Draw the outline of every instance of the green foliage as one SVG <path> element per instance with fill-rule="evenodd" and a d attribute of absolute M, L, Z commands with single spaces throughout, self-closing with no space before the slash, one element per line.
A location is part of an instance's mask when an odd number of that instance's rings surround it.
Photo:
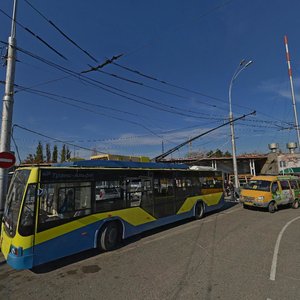
<path fill-rule="evenodd" d="M 61 151 L 60 156 L 60 162 L 65 162 L 66 160 L 66 145 L 64 144 Z"/>
<path fill-rule="evenodd" d="M 52 161 L 53 163 L 57 163 L 58 161 L 57 162 L 58 154 L 58 150 L 57 145 L 54 145 L 52 156 Z"/>
<path fill-rule="evenodd" d="M 71 157 L 71 153 L 72 154 L 67 145 L 66 150 L 66 160 L 69 161 L 70 161 Z"/>
<path fill-rule="evenodd" d="M 51 154 L 50 145 L 48 142 L 46 145 L 46 162 L 49 162 L 47 163 L 51 162 Z"/>
<path fill-rule="evenodd" d="M 211 150 L 208 152 L 207 153 L 207 157 L 213 157 L 211 158 L 215 157 L 217 158 L 222 157 L 231 157 L 231 153 L 228 151 L 224 152 L 219 149 L 214 150 L 216 151 Z"/>
<path fill-rule="evenodd" d="M 225 157 L 232 157 L 231 153 L 228 151 L 227 150 L 224 154 Z"/>
<path fill-rule="evenodd" d="M 41 143 L 42 142 L 39 142 L 37 147 L 35 156 L 34 157 L 34 162 L 36 163 L 40 163 L 44 162 L 43 151 L 43 147 Z"/>

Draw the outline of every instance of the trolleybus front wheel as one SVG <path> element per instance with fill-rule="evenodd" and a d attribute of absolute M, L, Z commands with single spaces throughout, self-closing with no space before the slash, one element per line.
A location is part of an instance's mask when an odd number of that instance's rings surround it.
<path fill-rule="evenodd" d="M 98 245 L 101 250 L 105 251 L 109 251 L 114 249 L 120 244 L 121 240 L 121 226 L 118 222 L 112 221 L 114 222 L 109 222 L 103 225 L 98 238 Z"/>

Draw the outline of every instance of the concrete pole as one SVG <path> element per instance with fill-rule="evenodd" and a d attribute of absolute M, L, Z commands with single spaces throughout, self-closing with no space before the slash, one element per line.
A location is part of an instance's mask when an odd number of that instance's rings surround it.
<path fill-rule="evenodd" d="M 17 0 L 14 0 L 11 33 L 10 37 L 8 39 L 7 66 L 6 74 L 5 89 L 5 94 L 3 98 L 2 118 L 1 135 L 0 152 L 10 152 L 12 124 L 13 107 L 14 101 L 14 83 L 15 73 L 16 51 L 16 22 Z M 6 197 L 8 180 L 8 169 L 0 169 L 0 218 L 2 219 Z"/>
<path fill-rule="evenodd" d="M 232 103 L 231 95 L 232 91 L 232 87 L 235 80 L 242 71 L 249 66 L 252 62 L 251 60 L 247 62 L 245 61 L 247 60 L 243 59 L 234 73 L 230 82 L 229 89 L 229 117 L 231 133 L 232 153 L 233 162 L 234 182 L 234 194 L 239 194 L 239 190 L 240 184 L 239 186 L 238 171 L 236 153 L 235 137 L 234 130 L 234 125 L 232 121 L 233 120 Z"/>

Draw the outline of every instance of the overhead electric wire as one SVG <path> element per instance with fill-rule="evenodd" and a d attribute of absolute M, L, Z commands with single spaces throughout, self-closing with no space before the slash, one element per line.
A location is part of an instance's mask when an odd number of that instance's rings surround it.
<path fill-rule="evenodd" d="M 136 117 L 140 117 L 141 115 L 114 108 L 98 104 L 93 103 L 86 101 L 77 99 L 70 97 L 65 96 L 56 94 L 54 93 L 46 92 L 44 91 L 31 88 L 24 87 L 20 85 L 15 84 L 15 88 L 16 86 L 18 89 L 15 93 L 22 91 L 35 93 L 35 94 L 43 96 L 51 96 L 68 100 L 79 103 L 85 104 L 91 106 L 102 108 L 113 111 L 125 114 L 131 115 Z"/>
<path fill-rule="evenodd" d="M 155 87 L 148 85 L 142 82 L 137 81 L 120 76 L 116 74 L 111 73 L 101 70 L 98 69 L 97 71 L 99 72 L 115 78 L 134 84 L 144 87 L 170 95 L 180 98 L 190 100 L 188 97 L 171 92 Z M 204 102 L 197 100 L 198 103 L 200 103 L 216 108 L 218 107 L 215 105 Z"/>
<path fill-rule="evenodd" d="M 61 71 L 84 81 L 91 85 L 95 86 L 110 93 L 124 98 L 133 101 L 142 105 L 150 107 L 159 110 L 183 116 L 195 118 L 200 119 L 212 119 L 221 120 L 221 118 L 203 117 L 197 116 L 197 113 L 193 112 L 196 116 L 180 112 L 185 109 L 183 109 L 172 106 L 167 105 L 151 99 L 133 94 L 122 90 L 94 79 L 88 77 L 83 75 L 79 71 L 79 73 L 66 68 L 59 65 L 43 58 L 26 50 L 19 47 L 16 47 L 17 50 L 36 59 L 41 61 L 46 64 Z M 145 101 L 153 103 L 160 106 L 163 106 L 170 109 L 178 110 L 180 111 L 174 111 L 155 106 L 151 104 L 145 103 L 133 98 L 119 93 L 109 89 L 112 89 L 131 96 L 141 99 Z M 6 42 L 0 41 L 0 42 L 4 43 Z"/>
<path fill-rule="evenodd" d="M 71 146 L 81 149 L 86 150 L 93 152 L 95 151 L 95 148 L 93 149 L 88 148 L 84 147 L 71 143 L 64 141 L 60 139 L 54 138 L 38 132 L 27 128 L 16 124 L 15 125 L 14 123 L 13 128 L 16 127 L 24 130 L 30 132 L 48 139 L 53 140 L 57 142 L 58 142 Z M 104 154 L 106 154 L 105 152 L 99 151 L 96 149 L 97 152 Z"/>
<path fill-rule="evenodd" d="M 50 96 L 44 95 L 39 94 L 41 93 L 36 93 L 32 91 L 30 91 L 31 93 L 36 94 L 49 99 L 53 100 L 53 101 L 61 103 L 87 111 L 91 113 L 103 116 L 117 120 L 125 122 L 141 127 L 147 131 L 160 138 L 162 137 L 160 136 L 152 130 L 146 126 L 140 123 L 122 118 L 116 116 L 108 115 L 104 113 L 97 112 L 95 111 L 84 107 L 61 100 L 59 100 Z M 26 90 L 26 92 L 30 92 L 28 91 Z"/>
<path fill-rule="evenodd" d="M 58 51 L 42 38 L 36 34 L 31 30 L 23 25 L 19 22 L 15 20 L 13 21 L 20 26 L 20 27 L 29 33 L 40 41 L 50 49 L 62 58 L 66 60 L 68 60 L 65 56 Z M 12 20 L 12 17 L 7 14 L 6 12 L 1 9 L 0 8 L 0 12 L 1 12 L 10 19 Z"/>
<path fill-rule="evenodd" d="M 89 52 L 85 50 L 81 47 L 73 40 L 66 34 L 53 22 L 49 19 L 35 7 L 28 1 L 27 0 L 23 0 L 35 11 L 45 20 L 53 27 L 64 37 L 75 46 L 84 53 L 90 58 L 94 61 L 98 63 L 98 60 L 92 56 Z"/>
<path fill-rule="evenodd" d="M 128 71 L 148 79 L 158 82 L 171 87 L 186 91 L 187 92 L 202 96 L 222 103 L 225 104 L 225 100 L 224 99 L 212 96 L 199 91 L 193 90 L 189 88 L 184 87 L 162 80 L 150 75 L 148 75 L 142 72 L 126 66 L 113 62 L 112 64 Z M 233 104 L 233 106 L 240 107 L 240 108 L 252 110 L 252 108 L 251 108 L 237 104 Z"/>

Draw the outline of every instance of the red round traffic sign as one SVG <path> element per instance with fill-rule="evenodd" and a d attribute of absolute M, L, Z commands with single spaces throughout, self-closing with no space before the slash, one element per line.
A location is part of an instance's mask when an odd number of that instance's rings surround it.
<path fill-rule="evenodd" d="M 9 152 L 0 152 L 0 168 L 8 168 L 12 167 L 15 163 L 16 159 L 14 155 L 15 154 L 13 154 Z"/>

